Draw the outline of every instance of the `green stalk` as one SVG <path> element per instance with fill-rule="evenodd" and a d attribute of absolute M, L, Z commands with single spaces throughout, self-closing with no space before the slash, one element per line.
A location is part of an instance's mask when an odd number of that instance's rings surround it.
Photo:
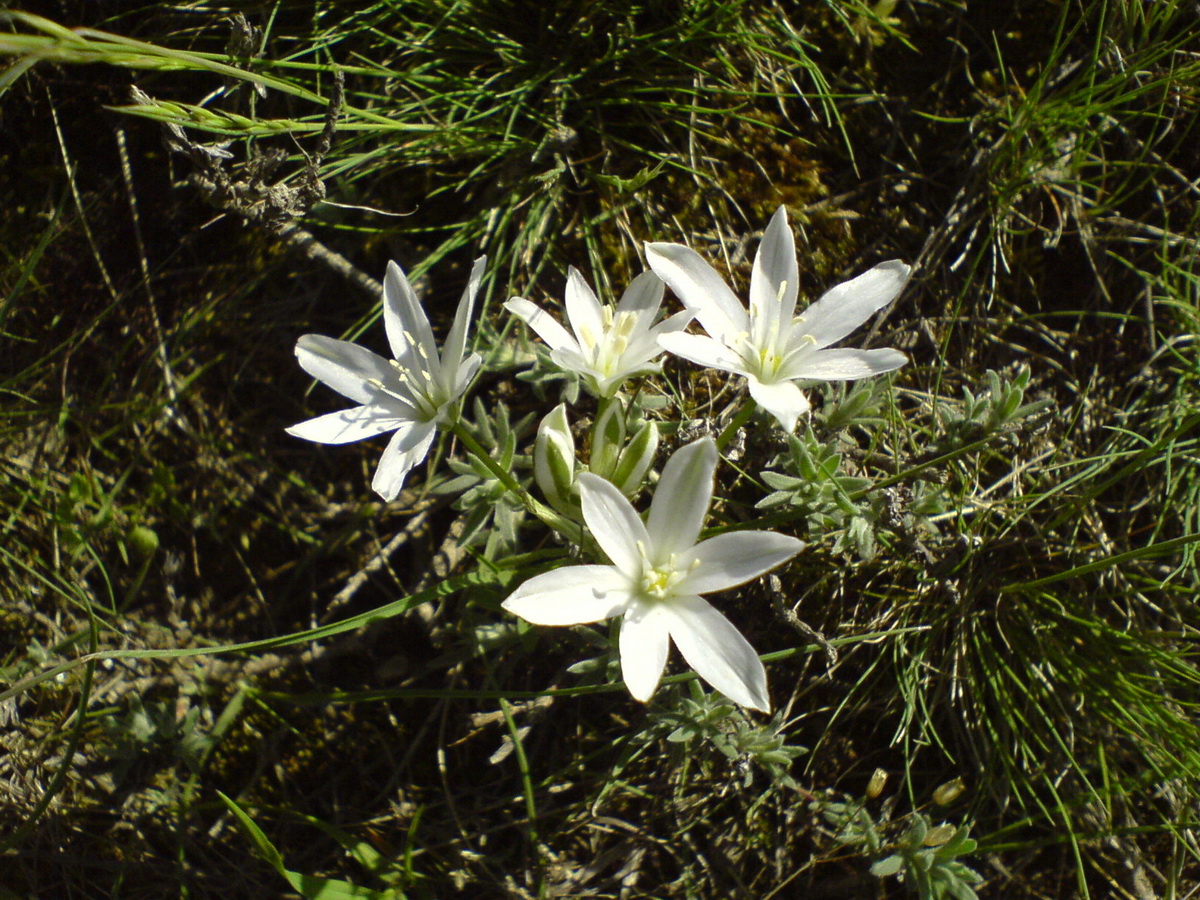
<path fill-rule="evenodd" d="M 528 822 L 527 838 L 538 872 L 538 882 L 537 897 L 545 896 L 544 883 L 542 877 L 542 858 L 537 823 L 537 809 L 530 766 L 524 748 L 520 731 L 514 720 L 509 702 L 501 696 L 499 704 L 513 744 L 514 752 L 519 769 Z"/>

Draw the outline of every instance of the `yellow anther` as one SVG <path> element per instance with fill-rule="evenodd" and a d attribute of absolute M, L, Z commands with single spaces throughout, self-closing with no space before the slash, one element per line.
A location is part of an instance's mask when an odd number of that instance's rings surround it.
<path fill-rule="evenodd" d="M 422 359 L 428 362 L 429 358 L 428 354 L 421 341 L 417 340 L 412 333 L 408 331 L 404 331 L 403 336 L 409 346 L 413 348 L 418 356 Z"/>
<path fill-rule="evenodd" d="M 626 338 L 632 333 L 635 327 L 637 319 L 636 314 L 626 311 L 617 315 L 614 331 L 618 334 Z"/>
<path fill-rule="evenodd" d="M 584 349 L 598 349 L 598 342 L 592 330 L 586 325 L 581 325 L 579 330 L 581 341 Z"/>

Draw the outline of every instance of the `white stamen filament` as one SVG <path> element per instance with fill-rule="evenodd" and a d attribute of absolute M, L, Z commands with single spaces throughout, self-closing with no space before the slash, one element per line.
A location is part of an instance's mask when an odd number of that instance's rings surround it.
<path fill-rule="evenodd" d="M 818 340 L 813 336 L 809 334 L 803 334 L 791 349 L 787 351 L 779 361 L 779 368 L 789 365 L 796 359 L 809 353 L 811 349 L 818 347 Z"/>

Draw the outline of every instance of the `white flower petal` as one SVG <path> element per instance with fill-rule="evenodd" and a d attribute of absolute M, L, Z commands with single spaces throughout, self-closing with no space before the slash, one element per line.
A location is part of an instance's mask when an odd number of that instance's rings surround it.
<path fill-rule="evenodd" d="M 660 336 L 677 332 L 686 327 L 693 318 L 691 311 L 684 310 L 647 329 L 642 329 L 640 325 L 629 337 L 629 343 L 621 358 L 621 367 L 632 371 L 645 365 L 663 352 L 665 348 L 661 347 L 658 340 Z M 657 365 L 652 371 L 658 371 Z"/>
<path fill-rule="evenodd" d="M 577 346 L 572 338 L 572 345 L 570 349 L 559 349 L 551 350 L 550 355 L 551 360 L 562 370 L 566 372 L 574 372 L 586 376 L 594 377 L 594 369 L 575 347 Z"/>
<path fill-rule="evenodd" d="M 841 339 L 864 323 L 871 315 L 891 302 L 902 290 L 908 278 L 910 267 L 896 259 L 878 265 L 864 273 L 827 291 L 821 298 L 806 309 L 793 327 L 815 339 L 817 348 L 825 347 Z"/>
<path fill-rule="evenodd" d="M 501 604 L 504 609 L 534 624 L 549 626 L 564 626 L 597 622 L 620 614 L 625 611 L 630 602 L 628 579 L 615 567 L 600 565 L 583 565 L 560 568 L 544 573 L 526 581 Z"/>
<path fill-rule="evenodd" d="M 803 392 L 792 381 L 781 381 L 773 383 L 763 383 L 752 377 L 748 381 L 749 392 L 758 405 L 775 417 L 783 429 L 789 433 L 794 430 L 798 417 L 810 409 L 810 404 Z"/>
<path fill-rule="evenodd" d="M 299 423 L 285 430 L 292 436 L 323 444 L 344 444 L 372 437 L 398 428 L 412 421 L 412 416 L 397 416 L 394 411 L 383 408 L 364 405 L 317 417 Z"/>
<path fill-rule="evenodd" d="M 370 403 L 378 390 L 368 382 L 386 383 L 395 379 L 388 361 L 376 354 L 355 344 L 320 335 L 303 335 L 297 342 L 295 352 L 298 362 L 307 373 L 343 395 L 361 404 Z"/>
<path fill-rule="evenodd" d="M 581 473 L 577 480 L 579 487 L 584 520 L 598 543 L 616 567 L 632 578 L 640 577 L 642 566 L 642 551 L 637 544 L 647 547 L 650 543 L 645 527 L 630 503 L 611 482 L 591 473 Z"/>
<path fill-rule="evenodd" d="M 831 381 L 859 379 L 892 371 L 908 363 L 908 357 L 899 351 L 888 348 L 865 350 L 835 348 L 816 352 L 800 359 L 794 367 L 789 367 L 788 377 Z"/>
<path fill-rule="evenodd" d="M 698 596 L 678 596 L 662 606 L 672 619 L 670 626 L 671 637 L 689 665 L 710 685 L 738 704 L 765 712 L 771 711 L 765 670 L 754 649 L 731 623 L 705 600 Z"/>
<path fill-rule="evenodd" d="M 446 403 L 451 402 L 464 394 L 478 371 L 482 363 L 482 358 L 477 354 L 472 353 L 465 358 L 458 370 L 455 384 L 451 386 L 450 395 Z"/>
<path fill-rule="evenodd" d="M 701 594 L 729 589 L 745 583 L 775 568 L 801 551 L 806 544 L 797 538 L 773 532 L 745 531 L 727 533 L 705 540 L 681 554 L 677 563 L 677 570 L 687 573 L 675 588 L 682 594 Z"/>
<path fill-rule="evenodd" d="M 702 366 L 744 375 L 748 373 L 740 356 L 716 339 L 703 335 L 697 335 L 679 332 L 671 332 L 660 336 L 658 340 L 659 346 L 664 350 Z"/>
<path fill-rule="evenodd" d="M 713 478 L 718 459 L 718 451 L 712 438 L 702 438 L 676 451 L 666 463 L 652 501 L 646 528 L 650 536 L 649 547 L 654 565 L 667 564 L 672 554 L 681 553 L 694 545 L 701 529 L 711 501 L 714 485 Z"/>
<path fill-rule="evenodd" d="M 675 314 L 660 322 L 650 329 L 650 334 L 656 338 L 661 335 L 682 331 L 694 319 L 694 314 L 689 310 L 685 310 Z"/>
<path fill-rule="evenodd" d="M 581 274 L 573 266 L 568 269 L 568 279 L 565 294 L 565 304 L 571 328 L 577 338 L 580 349 L 585 357 L 591 357 L 604 336 L 604 321 L 602 308 L 598 299 Z"/>
<path fill-rule="evenodd" d="M 647 260 L 655 274 L 667 284 L 687 309 L 692 311 L 711 337 L 724 341 L 732 341 L 739 335 L 749 332 L 749 317 L 740 302 L 714 269 L 694 251 L 682 245 L 670 243 L 647 243 L 646 248 Z"/>
<path fill-rule="evenodd" d="M 451 328 L 448 334 L 440 358 L 440 370 L 437 375 L 437 379 L 447 393 L 454 393 L 454 388 L 458 380 L 458 370 L 463 361 L 466 344 L 466 337 L 472 316 L 475 299 L 486 267 L 487 257 L 482 255 L 474 261 L 466 286 L 461 296 Z"/>
<path fill-rule="evenodd" d="M 429 365 L 438 359 L 437 347 L 428 318 L 418 301 L 406 275 L 398 264 L 393 261 L 388 263 L 384 283 L 384 325 L 394 358 L 400 358 L 407 347 L 413 347 L 418 356 Z"/>
<path fill-rule="evenodd" d="M 523 298 L 514 297 L 504 304 L 505 308 L 524 321 L 551 349 L 557 351 L 570 350 L 578 353 L 578 344 L 574 337 L 554 318 L 530 301 Z"/>
<path fill-rule="evenodd" d="M 636 317 L 635 333 L 644 333 L 649 330 L 661 306 L 665 287 L 662 281 L 650 270 L 639 275 L 627 286 L 616 308 L 616 314 L 629 313 Z"/>
<path fill-rule="evenodd" d="M 655 691 L 664 670 L 669 648 L 669 630 L 672 620 L 666 611 L 665 604 L 634 600 L 622 621 L 619 639 L 619 647 L 623 680 L 634 698 L 642 702 L 647 702 Z"/>
<path fill-rule="evenodd" d="M 435 435 L 435 425 L 431 422 L 414 422 L 409 427 L 399 429 L 387 445 L 378 465 L 371 486 L 385 501 L 390 502 L 398 496 L 408 473 L 426 457 Z"/>
<path fill-rule="evenodd" d="M 798 294 L 798 268 L 793 236 L 787 222 L 786 207 L 780 206 L 768 224 L 754 262 L 750 285 L 750 308 L 760 310 L 759 315 L 765 315 L 767 329 L 773 332 L 781 324 L 791 324 Z"/>

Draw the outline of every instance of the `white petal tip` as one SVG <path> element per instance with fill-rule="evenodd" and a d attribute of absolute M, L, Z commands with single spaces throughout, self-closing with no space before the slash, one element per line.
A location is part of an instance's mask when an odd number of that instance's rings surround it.
<path fill-rule="evenodd" d="M 644 704 L 649 702 L 654 692 L 654 690 L 642 695 L 635 686 L 625 682 L 631 696 L 639 702 Z"/>

